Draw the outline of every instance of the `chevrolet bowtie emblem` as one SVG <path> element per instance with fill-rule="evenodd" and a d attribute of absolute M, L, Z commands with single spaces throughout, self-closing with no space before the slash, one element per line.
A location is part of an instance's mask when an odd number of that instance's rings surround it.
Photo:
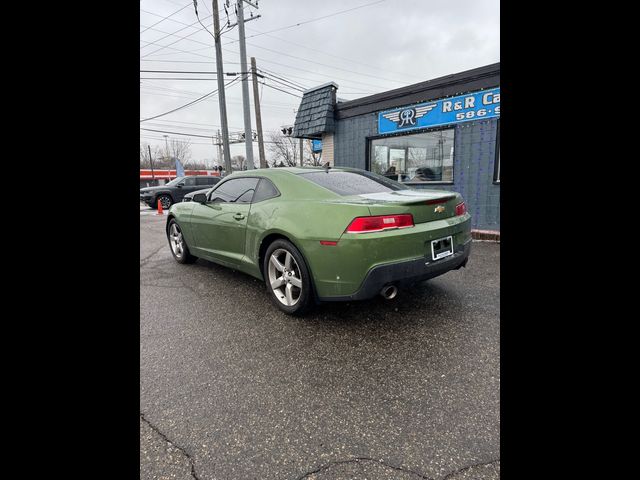
<path fill-rule="evenodd" d="M 435 206 L 434 212 L 437 213 L 441 213 L 445 211 L 445 207 L 440 205 L 436 207 Z"/>

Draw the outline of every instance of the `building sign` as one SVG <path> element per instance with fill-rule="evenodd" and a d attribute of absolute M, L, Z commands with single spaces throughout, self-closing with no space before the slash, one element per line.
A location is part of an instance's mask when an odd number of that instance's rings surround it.
<path fill-rule="evenodd" d="M 317 140 L 313 139 L 312 142 L 312 151 L 313 153 L 317 153 L 322 151 L 322 140 Z"/>
<path fill-rule="evenodd" d="M 500 87 L 490 89 L 458 96 L 380 112 L 378 116 L 378 134 L 394 133 L 476 120 L 500 117 Z"/>

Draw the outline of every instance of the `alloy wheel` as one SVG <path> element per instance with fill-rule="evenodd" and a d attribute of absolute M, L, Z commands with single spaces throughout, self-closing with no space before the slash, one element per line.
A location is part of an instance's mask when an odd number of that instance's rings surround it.
<path fill-rule="evenodd" d="M 302 278 L 300 269 L 295 259 L 291 253 L 284 249 L 277 249 L 272 254 L 269 261 L 268 272 L 270 285 L 274 294 L 283 305 L 290 306 L 296 305 L 302 293 Z"/>
<path fill-rule="evenodd" d="M 184 251 L 184 243 L 182 234 L 177 224 L 173 223 L 170 228 L 169 236 L 171 248 L 174 255 L 179 259 L 183 257 Z"/>
<path fill-rule="evenodd" d="M 164 210 L 170 208 L 171 204 L 171 200 L 168 196 L 162 195 L 164 196 L 159 197 L 159 199 Z"/>

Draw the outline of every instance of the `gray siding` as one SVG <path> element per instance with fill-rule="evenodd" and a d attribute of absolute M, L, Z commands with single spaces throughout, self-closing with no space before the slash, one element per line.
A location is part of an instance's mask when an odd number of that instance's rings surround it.
<path fill-rule="evenodd" d="M 494 168 L 496 153 L 497 119 L 461 123 L 456 126 L 454 157 L 454 185 L 428 185 L 422 186 L 414 185 L 415 188 L 425 188 L 456 191 L 462 194 L 472 216 L 472 226 L 477 229 L 500 230 L 500 184 L 493 184 Z M 367 138 L 377 136 L 377 113 L 371 113 L 336 121 L 334 159 L 335 165 L 366 169 L 368 163 L 366 158 Z"/>

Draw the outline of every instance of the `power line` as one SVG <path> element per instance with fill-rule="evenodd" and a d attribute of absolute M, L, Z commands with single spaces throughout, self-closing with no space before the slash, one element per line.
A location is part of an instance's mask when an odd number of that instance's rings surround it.
<path fill-rule="evenodd" d="M 276 65 L 291 69 L 313 74 L 318 75 L 324 78 L 323 80 L 315 80 L 302 77 L 295 77 L 308 80 L 309 81 L 326 81 L 324 79 L 336 80 L 345 80 L 347 85 L 351 84 L 351 83 L 363 85 L 380 89 L 386 90 L 389 88 L 358 81 L 335 76 L 330 76 L 320 73 L 281 63 L 270 60 L 261 59 L 261 63 L 267 63 Z M 197 56 L 209 59 L 211 57 L 204 55 L 192 51 L 187 51 L 171 47 L 166 47 L 179 52 Z M 237 54 L 239 52 L 231 52 L 225 50 L 225 52 Z M 208 62 L 201 62 L 204 63 L 216 63 L 210 61 Z M 144 41 L 147 43 L 156 43 Z"/>
<path fill-rule="evenodd" d="M 197 9 L 197 0 L 193 0 L 194 9 L 195 11 L 196 17 L 198 21 L 204 30 L 211 35 L 214 39 L 215 41 L 215 36 L 212 32 L 208 30 L 204 24 L 202 22 L 199 17 Z"/>
<path fill-rule="evenodd" d="M 269 108 L 266 110 L 271 110 L 275 109 L 278 110 L 289 111 L 297 107 L 299 104 L 290 104 L 282 102 L 263 102 L 264 106 Z M 190 99 L 194 97 L 180 94 L 173 94 L 157 92 L 147 92 L 141 92 L 142 95 L 153 96 L 163 96 L 171 98 Z M 226 102 L 237 104 L 242 102 L 239 100 L 230 99 Z M 215 101 L 214 97 L 210 97 L 203 100 L 203 101 Z"/>
<path fill-rule="evenodd" d="M 155 132 L 160 133 L 166 133 L 176 135 L 189 136 L 193 137 L 208 138 L 213 139 L 213 135 L 209 136 L 202 135 L 196 134 L 191 134 L 176 132 L 161 130 L 142 128 L 141 126 L 140 130 Z"/>
<path fill-rule="evenodd" d="M 389 81 L 396 83 L 404 84 L 407 82 L 403 82 L 382 77 L 379 75 L 372 75 L 361 73 L 355 71 L 321 63 L 314 60 L 311 60 L 271 49 L 247 42 L 248 45 L 265 50 L 306 62 L 331 68 L 335 70 L 338 70 L 357 75 L 362 76 L 378 79 Z"/>
<path fill-rule="evenodd" d="M 166 45 L 158 45 L 161 47 L 151 52 L 146 54 L 141 57 L 142 58 L 155 54 L 165 48 L 169 48 L 170 46 L 183 40 L 188 39 L 197 43 L 204 43 L 190 39 L 188 38 L 196 34 L 202 30 L 194 26 L 199 22 L 207 32 L 215 38 L 214 34 L 209 31 L 202 23 L 202 21 L 214 16 L 211 14 L 201 19 L 197 14 L 197 21 L 190 24 L 186 24 L 182 22 L 176 22 L 186 26 L 171 33 L 163 32 L 167 34 L 166 35 L 156 40 L 156 42 L 164 39 L 170 36 L 175 36 L 179 39 Z M 183 37 L 176 35 L 180 32 L 190 27 L 197 28 L 194 32 Z M 148 43 L 154 43 L 153 41 Z"/>
<path fill-rule="evenodd" d="M 187 4 L 178 10 L 167 16 L 162 18 L 162 19 L 157 22 L 149 27 L 145 28 L 145 30 L 141 31 L 140 34 L 141 34 L 148 30 L 148 29 L 153 27 L 175 15 L 186 8 L 190 6 L 190 4 Z"/>
<path fill-rule="evenodd" d="M 333 54 L 320 50 L 289 40 L 279 37 L 268 34 L 252 28 L 247 28 L 247 29 L 267 36 L 268 37 L 287 43 L 289 45 L 295 45 L 299 47 L 323 54 L 324 55 L 343 60 L 348 62 L 352 64 L 358 64 L 370 68 L 370 69 L 379 71 L 383 68 L 371 65 L 344 57 Z M 411 77 L 422 80 L 422 78 L 414 75 L 409 75 L 402 73 L 403 76 Z"/>
<path fill-rule="evenodd" d="M 279 80 L 271 76 L 265 76 L 265 78 L 266 78 L 273 82 L 286 88 L 292 89 L 300 92 L 304 92 L 306 90 L 303 88 L 293 86 L 288 83 Z"/>
<path fill-rule="evenodd" d="M 373 78 L 379 78 L 383 80 L 403 84 L 407 82 L 404 82 L 392 79 L 381 77 L 378 75 L 372 75 L 364 73 L 360 73 L 355 71 L 343 68 L 325 64 L 319 63 L 316 61 L 309 60 L 305 58 L 292 55 L 279 51 L 260 46 L 255 44 L 249 43 L 249 45 L 281 55 L 290 57 L 299 60 L 324 66 L 331 68 L 335 70 L 340 70 L 345 72 L 354 74 L 359 76 L 363 76 Z M 376 4 L 387 0 L 380 0 L 370 4 L 366 4 L 361 6 L 339 12 L 322 17 L 297 24 L 295 25 L 300 25 L 333 16 L 367 6 Z M 163 33 L 167 33 L 167 35 L 171 36 L 175 36 L 181 39 L 185 39 L 197 43 L 205 45 L 209 48 L 212 46 L 204 42 L 199 41 L 187 38 L 190 36 L 195 34 L 198 30 L 189 35 L 185 37 L 179 36 L 175 34 L 184 29 L 181 29 L 176 32 L 172 34 L 158 30 Z M 377 88 L 387 88 L 376 85 L 370 84 L 366 84 L 362 82 L 356 82 L 364 85 L 373 86 Z M 162 49 L 161 48 L 149 53 L 140 58 L 144 58 Z M 247 37 L 248 38 L 265 34 L 270 32 L 263 32 Z M 162 47 L 168 47 L 181 40 L 177 40 L 177 41 Z M 238 54 L 238 52 L 227 52 L 229 53 Z M 211 32 L 207 30 L 208 33 L 213 36 Z M 276 63 L 272 62 L 266 61 L 268 63 Z M 196 53 L 190 52 L 183 52 L 186 53 Z M 228 43 L 236 43 L 234 41 Z"/>
<path fill-rule="evenodd" d="M 289 84 L 293 87 L 301 90 L 302 91 L 306 90 L 310 87 L 307 87 L 280 76 L 276 74 L 269 71 L 261 70 L 263 69 L 258 68 L 258 70 L 262 72 L 265 75 L 271 78 L 278 79 L 284 82 Z"/>
<path fill-rule="evenodd" d="M 250 38 L 262 35 L 279 31 L 295 27 L 314 22 L 352 11 L 370 6 L 384 2 L 385 0 L 377 0 L 377 1 L 355 7 L 345 10 L 333 13 L 325 16 L 312 19 L 283 27 L 278 28 L 270 31 L 257 34 L 246 37 L 246 38 Z M 235 40 L 228 43 L 229 44 L 238 42 L 238 40 Z"/>
<path fill-rule="evenodd" d="M 140 120 L 140 123 L 150 120 L 165 116 L 176 111 L 186 108 L 211 96 L 218 92 L 218 88 L 186 104 L 176 108 L 164 113 L 151 117 Z M 225 84 L 225 88 L 229 86 L 234 82 L 238 81 L 238 77 Z"/>
<path fill-rule="evenodd" d="M 302 98 L 302 96 L 296 95 L 290 92 L 289 92 L 268 84 L 267 83 L 263 83 L 264 85 L 268 87 L 282 92 L 293 96 L 298 98 Z"/>
<path fill-rule="evenodd" d="M 144 59 L 140 59 L 140 61 L 145 62 L 171 63 L 185 63 L 208 64 L 215 64 L 215 61 L 199 61 L 177 60 L 166 60 Z M 225 65 L 229 64 L 230 65 L 240 65 L 242 62 L 224 62 Z"/>
<path fill-rule="evenodd" d="M 150 29 L 160 33 L 166 33 L 167 35 L 161 38 L 166 38 L 166 36 L 171 36 L 176 37 L 180 40 L 178 40 L 165 46 L 155 43 L 152 44 L 162 47 L 167 48 L 175 43 L 177 43 L 181 40 L 187 40 L 191 42 L 199 44 L 204 45 L 208 48 L 211 48 L 211 45 L 207 43 L 202 41 L 189 38 L 202 30 L 198 29 L 187 36 L 181 36 L 174 33 L 170 33 L 154 28 Z M 146 54 L 141 58 L 151 55 L 163 49 L 161 47 L 153 52 Z M 141 39 L 140 41 L 151 43 L 146 41 Z M 146 45 L 140 48 L 143 49 Z"/>
<path fill-rule="evenodd" d="M 199 78 L 179 77 L 138 77 L 142 80 L 175 80 L 196 81 L 211 81 L 216 79 L 214 78 Z"/>
<path fill-rule="evenodd" d="M 152 52 L 146 54 L 141 57 L 142 58 L 146 57 L 164 49 L 176 43 L 200 32 L 202 30 L 198 29 L 185 37 L 180 37 L 176 34 L 186 29 L 187 28 L 192 27 L 196 24 L 200 22 L 200 18 L 197 21 L 174 32 L 166 35 L 155 41 L 163 40 L 169 36 L 177 36 L 180 38 L 173 42 L 166 45 L 162 45 L 161 48 L 156 49 Z M 203 18 L 206 19 L 213 15 Z"/>
<path fill-rule="evenodd" d="M 140 70 L 140 73 L 174 73 L 197 74 L 208 74 L 217 75 L 217 71 L 194 71 L 172 70 Z M 224 75 L 234 76 L 236 75 L 247 74 L 250 72 L 225 72 Z"/>

